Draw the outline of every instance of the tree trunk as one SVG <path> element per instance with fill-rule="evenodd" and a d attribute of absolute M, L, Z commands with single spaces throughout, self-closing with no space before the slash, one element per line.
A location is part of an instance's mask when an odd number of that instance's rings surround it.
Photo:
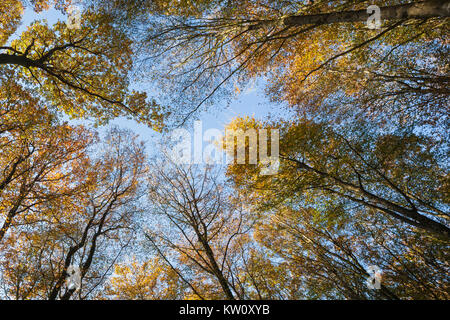
<path fill-rule="evenodd" d="M 228 299 L 232 300 L 236 300 L 228 284 L 228 282 L 225 278 L 215 259 L 214 253 L 208 243 L 202 239 L 200 239 L 210 262 L 213 270 L 212 270 L 215 274 L 224 292 Z"/>
<path fill-rule="evenodd" d="M 431 0 L 429 1 L 417 2 L 406 4 L 384 7 L 380 7 L 381 20 L 419 19 L 422 19 L 436 17 L 450 17 L 450 1 L 446 0 Z M 287 16 L 283 21 L 286 26 L 292 26 L 309 25 L 313 24 L 318 25 L 347 22 L 366 22 L 371 15 L 365 10 L 349 11 L 335 12 L 312 15 Z"/>
<path fill-rule="evenodd" d="M 35 62 L 32 60 L 22 55 L 1 54 L 0 54 L 0 65 L 4 65 L 8 64 L 19 65 L 25 67 L 30 67 L 34 66 Z"/>

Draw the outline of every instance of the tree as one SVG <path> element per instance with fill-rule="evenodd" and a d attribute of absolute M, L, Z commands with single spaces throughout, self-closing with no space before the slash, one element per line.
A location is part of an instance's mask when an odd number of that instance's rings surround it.
<path fill-rule="evenodd" d="M 268 124 L 267 127 L 280 127 L 280 153 L 281 167 L 278 175 L 262 176 L 258 173 L 262 165 L 231 165 L 228 171 L 237 187 L 263 206 L 273 207 L 290 199 L 302 199 L 307 202 L 331 199 L 345 200 L 349 206 L 358 205 L 380 212 L 409 225 L 431 233 L 448 241 L 450 236 L 448 224 L 449 215 L 445 208 L 448 203 L 445 187 L 449 176 L 441 165 L 440 153 L 435 153 L 436 142 L 429 138 L 412 134 L 398 135 L 391 133 L 381 134 L 363 122 L 336 130 L 323 123 L 306 120 L 301 120 L 297 122 Z M 237 119 L 229 126 L 246 130 L 258 124 L 244 119 Z"/>
<path fill-rule="evenodd" d="M 373 107 L 369 111 L 376 110 L 375 105 L 386 105 L 382 116 L 388 117 L 405 100 L 412 101 L 420 94 L 427 93 L 420 101 L 410 106 L 423 122 L 430 113 L 447 114 L 441 104 L 447 93 L 446 86 L 448 82 L 446 57 L 440 53 L 448 51 L 445 39 L 446 33 L 443 21 L 448 15 L 448 1 L 429 1 L 409 3 L 405 1 L 382 2 L 381 17 L 385 23 L 380 30 L 369 31 L 363 24 L 369 17 L 366 8 L 371 4 L 367 1 L 278 1 L 215 1 L 201 7 L 200 13 L 185 16 L 176 14 L 152 12 L 151 19 L 143 28 L 141 40 L 148 52 L 142 51 L 143 59 L 152 69 L 151 78 L 166 92 L 171 92 L 164 98 L 176 108 L 179 123 L 183 123 L 207 103 L 231 94 L 236 86 L 244 85 L 249 78 L 264 76 L 268 79 L 270 97 L 277 101 L 285 101 L 297 109 L 306 110 L 330 107 L 327 99 L 344 93 L 347 99 L 363 108 L 369 108 L 363 102 L 371 101 Z M 373 81 L 382 87 L 383 94 L 377 95 L 371 90 Z M 423 57 L 424 61 L 417 64 L 412 63 L 412 57 Z M 397 63 L 399 57 L 410 62 L 406 65 Z M 442 59 L 438 60 L 426 58 L 430 53 Z M 182 95 L 183 106 L 176 105 Z M 362 95 L 365 101 L 358 103 Z M 395 97 L 403 100 L 397 103 Z"/>
<path fill-rule="evenodd" d="M 155 300 L 177 299 L 182 298 L 185 290 L 185 284 L 182 283 L 179 277 L 173 269 L 167 269 L 165 264 L 159 257 L 141 263 L 134 258 L 130 263 L 120 263 L 115 265 L 114 270 L 114 274 L 110 278 L 106 286 L 105 293 L 101 296 L 111 297 L 122 300 L 146 300 L 150 299 Z"/>
<path fill-rule="evenodd" d="M 95 294 L 97 288 L 104 283 L 113 265 L 134 238 L 133 220 L 140 211 L 139 199 L 141 195 L 139 183 L 145 172 L 145 158 L 143 148 L 130 133 L 120 130 L 113 130 L 106 138 L 104 144 L 95 146 L 103 151 L 96 154 L 85 168 L 89 183 L 80 192 L 39 205 L 37 219 L 31 224 L 15 228 L 14 232 L 6 241 L 1 255 L 10 259 L 2 259 L 2 281 L 6 286 L 6 294 L 21 299 L 39 298 L 52 300 L 57 299 L 67 300 L 76 297 L 83 299 Z M 66 283 L 69 267 L 80 267 L 81 287 L 68 287 Z"/>
<path fill-rule="evenodd" d="M 93 0 L 85 1 L 79 29 L 60 21 L 53 25 L 34 20 L 23 32 L 16 32 L 29 2 L 37 13 L 54 5 L 66 16 L 71 0 L 4 0 L 0 5 L 0 276 L 1 298 L 18 299 L 412 299 L 449 299 L 449 186 L 447 138 L 449 65 L 447 24 L 450 2 L 445 0 L 407 1 L 379 1 L 382 24 L 375 30 L 366 27 L 368 0 L 313 1 L 224 0 Z M 295 119 L 260 121 L 248 117 L 235 119 L 226 129 L 243 130 L 279 129 L 279 172 L 267 176 L 265 159 L 257 158 L 256 164 L 229 163 L 225 172 L 222 167 L 180 164 L 164 150 L 148 163 L 143 143 L 129 131 L 113 128 L 101 139 L 95 130 L 69 122 L 73 119 L 93 119 L 100 126 L 117 117 L 128 117 L 159 130 L 171 125 L 184 125 L 200 110 L 222 99 L 231 99 L 252 78 L 267 82 L 267 94 L 273 101 L 287 104 Z M 380 290 L 371 290 L 366 284 L 373 266 L 382 270 Z M 158 93 L 158 102 L 139 89 L 151 87 Z M 242 148 L 227 148 L 232 141 L 225 137 L 223 147 L 234 156 Z M 246 161 L 252 156 L 250 140 L 243 140 Z M 264 149 L 273 157 L 277 152 L 271 132 L 272 143 Z"/>
<path fill-rule="evenodd" d="M 264 166 L 260 161 L 256 164 L 229 164 L 227 172 L 241 200 L 257 220 L 253 238 L 274 255 L 266 254 L 289 270 L 288 279 L 297 279 L 289 288 L 294 289 L 295 296 L 311 299 L 447 299 L 448 283 L 448 267 L 445 247 L 449 244 L 446 184 L 445 155 L 440 154 L 438 142 L 423 136 L 387 132 L 381 133 L 369 123 L 361 121 L 337 128 L 324 123 L 307 120 L 262 123 L 250 118 L 236 118 L 226 129 L 239 130 L 275 128 L 280 129 L 280 169 L 276 175 L 260 175 Z M 372 291 L 367 287 L 366 282 L 370 275 L 367 268 L 374 265 L 383 270 L 381 290 Z M 249 159 L 249 145 L 246 144 L 246 160 Z M 230 142 L 225 139 L 224 148 Z M 278 279 L 286 279 L 281 273 Z"/>
<path fill-rule="evenodd" d="M 0 12 L 6 20 L 0 32 L 2 36 L 0 44 L 0 72 L 8 72 L 29 90 L 39 94 L 41 104 L 64 111 L 73 118 L 94 118 L 97 124 L 103 124 L 115 117 L 126 116 L 147 124 L 156 129 L 161 129 L 164 111 L 152 100 L 148 99 L 146 93 L 134 91 L 130 87 L 133 58 L 132 40 L 119 30 L 107 16 L 88 9 L 83 13 L 80 29 L 70 29 L 66 23 L 60 21 L 51 27 L 43 22 L 34 22 L 16 39 L 9 39 L 20 21 L 23 9 L 20 0 L 15 0 L 10 4 L 15 10 L 12 14 Z M 48 1 L 37 1 L 38 8 L 45 7 Z M 5 45 L 8 40 L 12 40 L 9 45 Z"/>
<path fill-rule="evenodd" d="M 235 272 L 238 274 L 240 294 L 241 299 L 260 300 L 295 300 L 307 298 L 306 289 L 302 284 L 301 280 L 295 273 L 296 267 L 284 261 L 280 261 L 279 257 L 274 255 L 274 250 L 270 247 L 262 247 L 258 241 L 257 234 L 249 240 L 252 244 L 241 251 L 239 269 Z M 266 236 L 261 233 L 262 237 Z"/>
<path fill-rule="evenodd" d="M 244 215 L 244 210 L 239 204 L 228 201 L 229 194 L 223 185 L 219 182 L 217 174 L 212 168 L 206 168 L 178 165 L 168 156 L 164 160 L 165 166 L 160 162 L 153 167 L 150 183 L 149 197 L 152 203 L 151 214 L 155 217 L 160 217 L 159 222 L 155 227 L 146 231 L 146 237 L 156 251 L 190 288 L 193 296 L 202 299 L 235 299 L 239 297 L 239 291 L 236 287 L 236 280 L 232 268 L 239 244 L 249 228 L 248 222 Z"/>
<path fill-rule="evenodd" d="M 34 97 L 29 95 L 19 84 L 10 78 L 4 81 L 0 95 L 0 146 L 1 150 L 0 161 L 0 212 L 2 220 L 0 227 L 0 241 L 4 238 L 9 229 L 15 225 L 27 224 L 40 219 L 39 214 L 36 210 L 43 204 L 78 193 L 87 184 L 84 172 L 88 160 L 87 149 L 95 140 L 95 134 L 83 127 L 74 127 L 60 121 L 44 108 L 40 107 Z"/>
<path fill-rule="evenodd" d="M 256 229 L 256 238 L 260 244 L 273 252 L 276 259 L 281 259 L 293 273 L 289 276 L 297 279 L 307 299 L 395 299 L 448 299 L 449 280 L 446 275 L 448 271 L 445 243 L 417 233 L 409 227 L 398 226 L 394 219 L 384 217 L 378 213 L 356 209 L 352 211 L 330 206 L 327 217 L 322 208 L 301 207 L 288 204 L 278 209 L 272 214 L 265 214 L 265 219 L 261 219 Z M 371 290 L 367 285 L 367 281 L 370 277 L 369 266 L 377 266 L 381 272 L 380 290 Z"/>

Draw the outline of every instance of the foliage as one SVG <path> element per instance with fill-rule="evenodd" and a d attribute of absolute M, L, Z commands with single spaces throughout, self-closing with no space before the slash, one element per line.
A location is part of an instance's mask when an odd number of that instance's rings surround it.
<path fill-rule="evenodd" d="M 448 1 L 378 1 L 384 18 L 380 29 L 370 30 L 365 25 L 369 1 L 243 0 L 85 0 L 79 28 L 72 28 L 62 20 L 50 26 L 44 19 L 19 29 L 26 12 L 44 12 L 53 6 L 66 18 L 73 0 L 1 0 L 0 13 L 0 299 L 240 299 L 449 299 L 449 239 L 448 107 L 449 81 Z M 258 119 L 239 116 L 228 124 L 226 130 L 279 129 L 280 168 L 274 176 L 261 174 L 266 164 L 258 157 L 255 165 L 250 163 L 251 147 L 261 148 L 264 141 L 243 141 L 246 164 L 231 162 L 225 166 L 181 165 L 163 149 L 154 148 L 151 160 L 138 136 L 129 131 L 110 126 L 99 130 L 89 127 L 86 120 L 93 120 L 94 126 L 106 126 L 112 119 L 127 118 L 160 131 L 188 123 L 209 106 L 232 99 L 249 80 L 264 79 L 268 98 L 292 109 L 293 119 Z M 370 290 L 366 283 L 371 265 L 382 269 L 380 290 Z M 71 286 L 69 280 L 74 269 L 79 269 L 80 286 Z M 234 154 L 239 150 L 225 148 L 233 142 L 224 137 L 223 147 Z"/>

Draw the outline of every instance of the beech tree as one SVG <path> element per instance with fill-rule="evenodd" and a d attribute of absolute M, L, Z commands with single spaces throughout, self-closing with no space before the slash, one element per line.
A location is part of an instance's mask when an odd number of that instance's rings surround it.
<path fill-rule="evenodd" d="M 152 71 L 144 74 L 153 79 L 167 94 L 164 101 L 170 101 L 179 123 L 183 123 L 207 104 L 232 96 L 232 92 L 247 83 L 250 78 L 266 77 L 268 81 L 268 92 L 271 100 L 288 102 L 290 106 L 302 110 L 330 109 L 328 99 L 334 96 L 344 95 L 347 100 L 373 113 L 380 113 L 376 106 L 384 106 L 383 116 L 388 117 L 407 101 L 412 102 L 407 112 L 400 113 L 405 117 L 416 112 L 412 118 L 430 122 L 430 115 L 438 115 L 435 119 L 439 123 L 439 115 L 445 116 L 446 110 L 442 104 L 447 94 L 447 53 L 445 21 L 449 14 L 447 1 L 385 1 L 379 2 L 382 26 L 377 30 L 368 30 L 366 23 L 370 16 L 366 8 L 373 3 L 366 1 L 232 1 L 188 2 L 189 14 L 168 8 L 170 3 L 158 10 L 151 7 L 149 20 L 132 30 L 140 35 L 143 48 L 141 53 L 142 59 Z M 133 16 L 136 6 L 122 6 L 119 0 L 116 11 L 127 10 Z M 374 83 L 382 88 L 378 94 L 372 90 Z M 152 1 L 131 1 L 146 4 Z M 441 57 L 434 60 L 430 55 Z M 422 96 L 420 101 L 416 101 L 418 96 Z"/>
<path fill-rule="evenodd" d="M 253 235 L 254 216 L 250 214 L 242 204 L 241 199 L 235 198 L 226 182 L 220 180 L 217 169 L 191 165 L 179 165 L 169 156 L 153 165 L 151 170 L 149 196 L 151 201 L 149 214 L 144 232 L 149 246 L 148 248 L 165 267 L 168 274 L 176 273 L 176 279 L 183 283 L 181 292 L 184 299 L 293 299 L 304 297 L 297 280 L 291 276 L 289 265 L 273 262 L 266 251 L 256 245 Z M 122 279 L 126 288 L 134 288 L 136 283 Z M 166 286 L 172 286 L 173 280 L 166 280 Z M 149 280 L 155 275 L 151 272 Z M 150 295 L 153 299 L 159 297 Z"/>
<path fill-rule="evenodd" d="M 38 207 L 46 203 L 78 193 L 86 183 L 84 171 L 88 160 L 87 149 L 95 140 L 94 133 L 83 127 L 71 126 L 60 121 L 44 107 L 40 107 L 36 98 L 28 92 L 10 77 L 1 79 L 2 85 L 0 93 L 0 190 L 0 241 L 4 238 L 9 229 L 16 224 L 26 224 L 40 219 L 39 214 L 35 212 Z"/>
<path fill-rule="evenodd" d="M 304 291 L 306 299 L 386 299 L 390 300 L 405 299 L 448 299 L 448 272 L 447 255 L 444 242 L 418 234 L 408 227 L 399 226 L 394 219 L 384 217 L 372 211 L 345 210 L 337 205 L 328 209 L 329 216 L 324 215 L 323 209 L 300 206 L 283 206 L 274 213 L 261 220 L 257 227 L 256 238 L 260 244 L 272 251 L 277 259 L 281 259 L 292 272 L 290 276 L 299 282 L 299 287 Z M 370 290 L 366 282 L 374 276 L 368 270 L 370 266 L 377 266 L 381 273 L 379 290 Z M 337 212 L 342 213 L 337 217 Z"/>
<path fill-rule="evenodd" d="M 360 205 L 387 215 L 407 224 L 429 232 L 448 241 L 450 236 L 448 224 L 449 215 L 446 209 L 448 198 L 445 190 L 448 183 L 448 175 L 444 167 L 440 165 L 439 153 L 432 152 L 436 142 L 429 138 L 412 134 L 399 135 L 391 134 L 380 134 L 362 122 L 358 122 L 358 126 L 344 127 L 339 131 L 324 124 L 306 120 L 300 122 L 267 124 L 268 127 L 279 127 L 282 131 L 280 138 L 280 152 L 281 168 L 279 174 L 272 176 L 260 176 L 261 165 L 231 165 L 228 172 L 239 189 L 257 199 L 264 205 L 273 206 L 288 199 L 303 198 L 343 199 L 354 205 Z M 236 119 L 229 127 L 247 130 L 262 125 L 248 119 Z"/>
<path fill-rule="evenodd" d="M 69 28 L 66 22 L 60 21 L 49 27 L 45 22 L 35 21 L 17 38 L 11 39 L 10 44 L 7 44 L 18 25 L 23 13 L 23 6 L 21 0 L 15 0 L 2 5 L 0 15 L 2 22 L 0 44 L 0 72 L 12 72 L 12 77 L 24 84 L 26 89 L 39 94 L 40 101 L 50 107 L 63 111 L 73 118 L 94 118 L 97 124 L 105 124 L 108 120 L 121 116 L 130 117 L 160 130 L 164 112 L 154 99 L 149 99 L 146 93 L 132 90 L 130 86 L 133 58 L 132 41 L 126 35 L 113 25 L 113 21 L 106 15 L 94 12 L 88 8 L 81 17 L 80 28 Z M 49 3 L 45 1 L 36 1 L 37 9 L 45 8 Z M 65 1 L 59 1 L 61 11 L 66 8 Z"/>
<path fill-rule="evenodd" d="M 110 298 L 124 300 L 147 300 L 154 299 L 158 300 L 177 299 L 182 299 L 186 290 L 186 286 L 174 270 L 168 268 L 162 259 L 158 257 L 142 262 L 137 261 L 135 257 L 129 262 L 118 263 L 114 267 L 114 274 L 110 277 L 105 290 L 100 296 L 100 298 Z"/>
<path fill-rule="evenodd" d="M 448 133 L 449 58 L 448 21 L 450 2 L 443 0 L 377 0 L 381 23 L 369 24 L 377 16 L 366 10 L 374 2 L 365 0 L 269 0 L 85 0 L 78 28 L 60 20 L 51 26 L 44 19 L 19 29 L 27 8 L 37 13 L 54 7 L 67 18 L 72 0 L 1 0 L 0 7 L 0 299 L 230 299 L 449 299 L 448 245 L 450 238 L 449 212 Z M 265 82 L 267 97 L 282 107 L 289 106 L 292 119 L 257 120 L 238 116 L 225 129 L 241 130 L 277 128 L 280 133 L 280 168 L 274 175 L 262 175 L 263 161 L 252 164 L 229 163 L 226 167 L 203 165 L 183 165 L 163 151 L 153 148 L 154 159 L 148 160 L 144 145 L 134 133 L 114 127 L 93 129 L 117 118 L 128 118 L 159 131 L 185 125 L 207 108 L 232 100 L 250 80 Z M 370 290 L 367 285 L 372 265 L 383 271 L 379 290 Z M 244 140 L 246 160 L 250 158 L 250 141 Z M 224 139 L 224 150 L 231 141 Z"/>
<path fill-rule="evenodd" d="M 191 289 L 192 294 L 201 299 L 210 298 L 217 298 L 236 299 L 236 292 L 230 266 L 233 260 L 233 248 L 249 227 L 245 218 L 243 209 L 237 204 L 228 203 L 226 191 L 218 182 L 216 173 L 210 168 L 203 169 L 190 166 L 177 165 L 169 157 L 164 160 L 166 166 L 157 163 L 150 178 L 150 199 L 154 205 L 151 213 L 162 218 L 161 225 L 168 227 L 167 231 L 149 229 L 146 233 L 146 237 L 157 252 Z M 210 280 L 217 284 L 218 288 L 211 288 L 212 292 L 207 292 L 206 288 L 210 287 Z M 182 267 L 188 267 L 190 271 L 181 270 L 176 266 L 181 263 Z"/>
<path fill-rule="evenodd" d="M 257 219 L 254 237 L 261 245 L 274 253 L 273 259 L 281 259 L 291 271 L 290 275 L 307 299 L 446 299 L 449 284 L 447 256 L 448 236 L 448 199 L 446 191 L 448 175 L 445 168 L 445 156 L 435 152 L 440 143 L 422 136 L 410 135 L 381 134 L 369 124 L 361 122 L 337 129 L 326 124 L 303 119 L 296 122 L 261 123 L 250 118 L 241 118 L 231 123 L 227 129 L 248 129 L 276 128 L 280 129 L 280 171 L 274 175 L 261 175 L 262 164 L 229 164 L 227 172 L 241 200 Z M 369 291 L 365 281 L 370 277 L 368 267 L 372 265 L 379 267 L 383 272 L 381 290 Z"/>
<path fill-rule="evenodd" d="M 5 287 L 5 295 L 20 299 L 56 299 L 67 300 L 72 298 L 85 299 L 96 293 L 96 289 L 102 285 L 111 271 L 112 266 L 134 238 L 133 220 L 140 211 L 139 200 L 142 194 L 139 182 L 145 173 L 145 158 L 142 145 L 129 133 L 122 130 L 113 130 L 106 138 L 100 152 L 93 157 L 84 168 L 89 181 L 80 192 L 40 204 L 35 219 L 24 226 L 17 226 L 5 242 L 2 249 L 2 283 Z M 80 271 L 81 287 L 67 287 L 68 269 L 78 267 Z"/>

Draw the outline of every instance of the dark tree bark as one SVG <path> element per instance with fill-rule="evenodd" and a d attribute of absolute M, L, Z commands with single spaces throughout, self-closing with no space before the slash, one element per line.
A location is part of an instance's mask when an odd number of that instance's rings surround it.
<path fill-rule="evenodd" d="M 386 20 L 419 19 L 423 19 L 437 17 L 450 17 L 450 1 L 444 0 L 432 0 L 430 1 L 416 2 L 412 3 L 385 7 L 380 7 L 381 19 Z M 286 17 L 283 21 L 286 26 L 315 25 L 320 25 L 336 23 L 353 22 L 364 22 L 370 17 L 365 8 L 364 10 L 350 11 L 335 12 L 312 15 L 302 15 Z"/>

